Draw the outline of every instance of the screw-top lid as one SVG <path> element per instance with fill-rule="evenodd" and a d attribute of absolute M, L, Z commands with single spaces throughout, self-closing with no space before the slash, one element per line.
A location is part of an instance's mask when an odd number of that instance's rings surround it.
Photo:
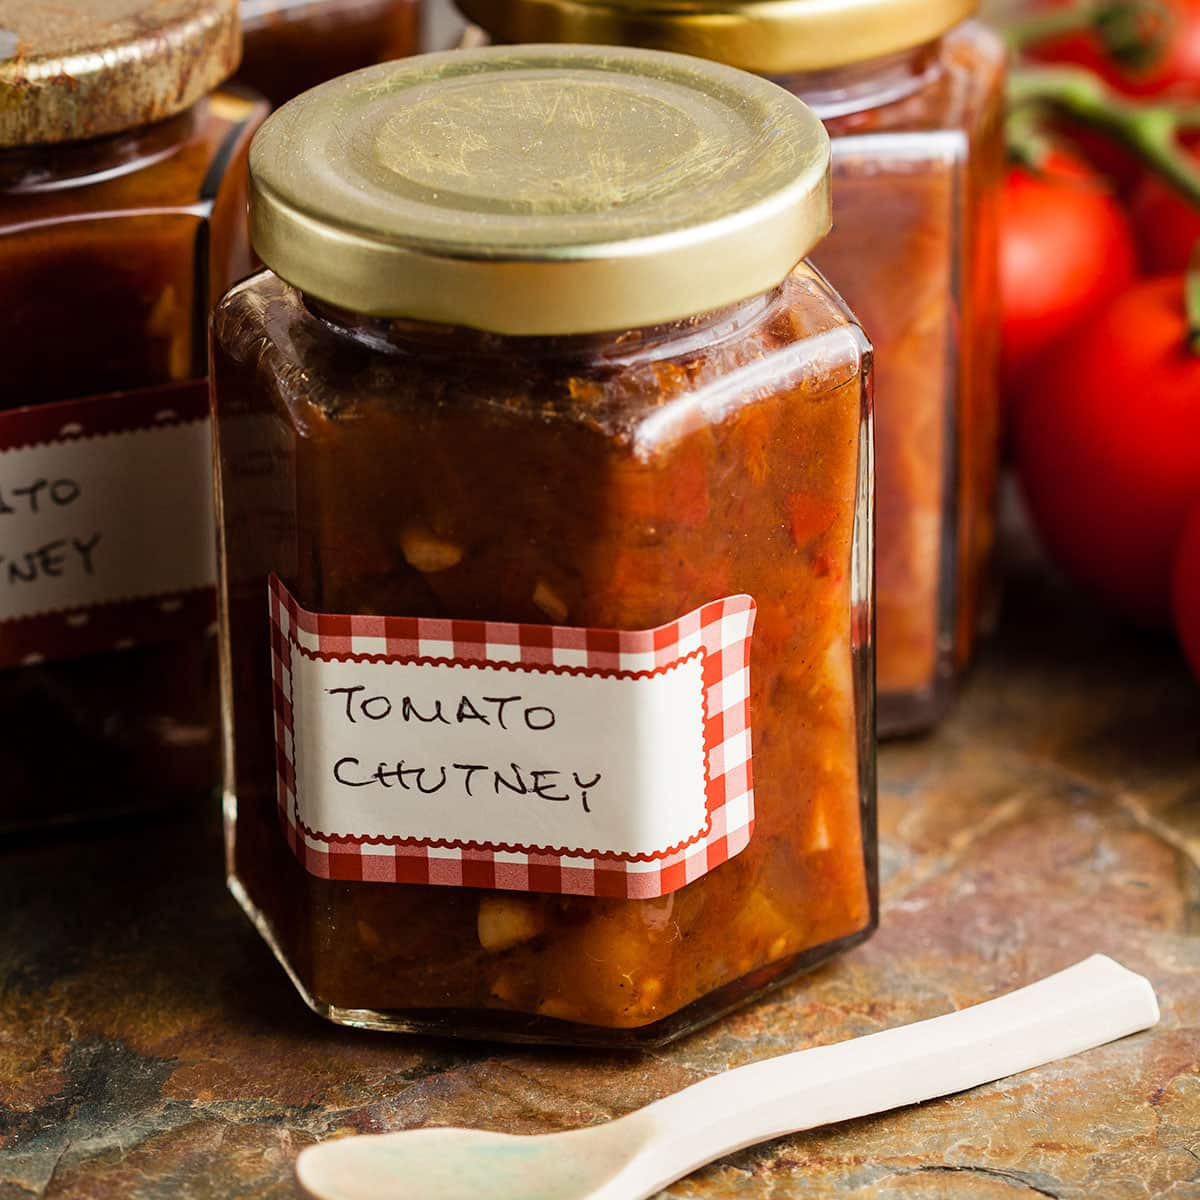
<path fill-rule="evenodd" d="M 250 153 L 252 241 L 263 261 L 285 280 L 318 299 L 366 314 L 410 318 L 512 334 L 554 334 L 617 330 L 674 320 L 747 298 L 778 285 L 829 228 L 829 142 L 811 110 L 773 83 L 712 63 L 660 52 L 580 46 L 519 46 L 448 52 L 373 66 L 312 89 L 283 107 L 256 134 Z"/>
<path fill-rule="evenodd" d="M 499 41 L 580 42 L 640 46 L 691 54 L 763 74 L 781 74 L 838 67 L 892 54 L 932 41 L 975 13 L 980 0 L 685 0 L 455 0 L 461 11 Z"/>
<path fill-rule="evenodd" d="M 80 140 L 130 129 L 172 116 L 187 108 L 233 73 L 241 51 L 237 0 L 0 0 L 0 147 Z"/>

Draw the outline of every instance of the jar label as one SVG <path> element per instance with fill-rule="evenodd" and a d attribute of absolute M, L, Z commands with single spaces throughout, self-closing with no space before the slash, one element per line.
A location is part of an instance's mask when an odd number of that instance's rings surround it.
<path fill-rule="evenodd" d="M 0 669 L 202 633 L 215 618 L 215 557 L 210 430 L 206 381 L 193 382 L 0 412 Z"/>
<path fill-rule="evenodd" d="M 307 612 L 274 576 L 269 585 L 280 815 L 289 844 L 310 873 L 328 879 L 449 885 L 648 899 L 675 891 L 745 848 L 753 828 L 749 694 L 749 647 L 756 605 L 744 594 L 712 602 L 658 629 L 633 632 L 459 620 L 330 615 Z"/>

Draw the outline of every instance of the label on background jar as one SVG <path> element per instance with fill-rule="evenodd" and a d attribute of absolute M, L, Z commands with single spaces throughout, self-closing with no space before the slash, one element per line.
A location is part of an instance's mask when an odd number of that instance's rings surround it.
<path fill-rule="evenodd" d="M 749 841 L 753 826 L 748 651 L 756 607 L 748 595 L 713 602 L 655 630 L 626 632 L 490 622 L 316 614 L 304 610 L 274 576 L 269 587 L 281 820 L 291 848 L 312 874 L 331 879 L 466 886 L 649 899 L 675 890 L 738 854 Z"/>
<path fill-rule="evenodd" d="M 215 617 L 215 549 L 211 473 L 211 444 L 206 382 L 195 382 L 0 412 L 0 669 L 202 633 Z"/>

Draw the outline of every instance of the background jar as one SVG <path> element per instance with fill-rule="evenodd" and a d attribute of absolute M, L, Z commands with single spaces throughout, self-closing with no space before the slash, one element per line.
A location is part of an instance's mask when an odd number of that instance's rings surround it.
<path fill-rule="evenodd" d="M 278 105 L 313 86 L 360 67 L 416 53 L 419 45 L 420 0 L 241 0 L 244 45 L 243 61 L 237 77 Z"/>
<path fill-rule="evenodd" d="M 214 314 L 214 386 L 228 661 L 224 684 L 230 885 L 315 1011 L 348 1025 L 530 1040 L 624 1044 L 664 1041 L 865 938 L 876 923 L 871 633 L 871 453 L 867 342 L 839 298 L 801 259 L 828 227 L 828 143 L 818 121 L 779 87 L 711 63 L 640 51 L 521 47 L 434 55 L 365 70 L 310 92 L 268 121 L 251 151 L 253 239 L 269 270 L 233 288 Z M 551 867 L 531 856 L 515 887 L 487 848 L 512 844 L 507 832 L 425 861 L 399 830 L 317 828 L 297 798 L 295 656 L 282 611 L 348 615 L 297 618 L 289 628 L 345 628 L 357 654 L 379 617 L 522 623 L 524 645 L 581 645 L 579 630 L 651 630 L 727 597 L 749 594 L 757 605 L 749 659 L 754 825 L 721 808 L 697 850 L 665 854 L 661 890 L 648 894 L 619 857 L 577 883 L 593 857 L 578 847 Z M 739 739 L 743 716 L 736 678 L 709 706 Z M 736 755 L 709 764 L 716 786 L 750 777 Z M 322 796 L 331 822 L 342 796 L 325 775 Z"/>
<path fill-rule="evenodd" d="M 845 4 L 787 0 L 748 4 L 688 4 L 685 9 L 621 0 L 458 0 L 462 11 L 498 41 L 566 41 L 645 46 L 692 53 L 769 76 L 806 101 L 824 120 L 833 142 L 834 229 L 812 256 L 862 320 L 876 350 L 879 723 L 883 735 L 926 729 L 944 714 L 989 612 L 998 454 L 996 208 L 1003 164 L 1002 110 L 1003 48 L 995 34 L 969 20 L 977 0 L 876 0 Z"/>
<path fill-rule="evenodd" d="M 180 803 L 187 797 L 209 795 L 217 777 L 216 647 L 211 495 L 203 466 L 208 453 L 206 320 L 212 301 L 251 264 L 244 220 L 246 149 L 266 106 L 252 97 L 216 89 L 237 65 L 239 42 L 235 0 L 62 3 L 49 9 L 0 2 L 0 38 L 15 37 L 23 54 L 0 60 L 0 90 L 21 99 L 0 111 L 0 481 L 0 719 L 7 734 L 0 745 L 0 826 L 23 826 Z"/>

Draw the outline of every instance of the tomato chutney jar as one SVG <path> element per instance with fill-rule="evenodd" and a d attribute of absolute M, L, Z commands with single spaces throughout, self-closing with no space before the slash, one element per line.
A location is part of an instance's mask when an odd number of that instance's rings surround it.
<path fill-rule="evenodd" d="M 1002 97 L 1005 56 L 999 37 L 972 19 L 978 0 L 693 0 L 681 5 L 650 4 L 645 0 L 457 0 L 462 11 L 499 42 L 564 41 L 644 46 L 691 53 L 771 77 L 807 102 L 823 119 L 833 142 L 834 228 L 812 256 L 861 319 L 875 349 L 877 478 L 877 671 L 881 734 L 926 730 L 945 714 L 989 615 L 998 459 L 998 356 L 997 205 L 1003 168 Z"/>
<path fill-rule="evenodd" d="M 238 78 L 279 105 L 308 88 L 362 66 L 415 53 L 419 46 L 420 0 L 241 0 L 244 52 Z"/>
<path fill-rule="evenodd" d="M 232 288 L 214 313 L 213 376 L 224 592 L 229 874 L 232 888 L 314 1011 L 346 1025 L 518 1040 L 629 1045 L 672 1038 L 867 937 L 875 922 L 869 345 L 839 297 L 802 259 L 829 227 L 828 140 L 815 116 L 776 85 L 713 63 L 657 52 L 562 46 L 459 50 L 366 69 L 308 92 L 269 118 L 251 148 L 251 239 L 268 270 Z"/>
<path fill-rule="evenodd" d="M 216 297 L 251 266 L 244 218 L 246 150 L 266 105 L 218 87 L 237 65 L 239 45 L 236 0 L 62 0 L 52 5 L 0 0 L 0 512 L 0 828 L 21 827 L 128 812 L 211 796 L 219 778 L 214 525 L 207 390 L 207 315 Z"/>

